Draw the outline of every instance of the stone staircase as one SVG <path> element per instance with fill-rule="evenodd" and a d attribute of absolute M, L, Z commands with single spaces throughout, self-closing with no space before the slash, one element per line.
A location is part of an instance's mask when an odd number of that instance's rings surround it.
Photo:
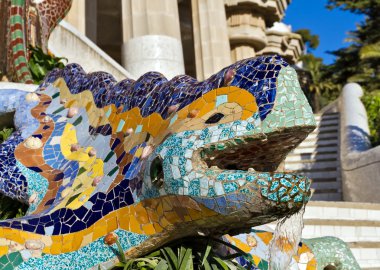
<path fill-rule="evenodd" d="M 323 114 L 316 114 L 317 128 L 295 149 L 288 155 L 285 161 L 285 171 L 301 173 L 309 177 L 313 180 L 312 187 L 315 191 L 311 200 L 326 201 L 342 201 L 342 192 L 339 157 L 339 113 L 325 113 Z"/>
<path fill-rule="evenodd" d="M 302 233 L 302 238 L 311 238 L 323 236 L 334 236 L 339 238 L 346 242 L 350 248 L 362 269 L 369 270 L 380 270 L 380 204 L 367 203 L 337 202 L 309 202 L 306 207 L 304 218 L 304 222 L 305 226 Z"/>
<path fill-rule="evenodd" d="M 360 266 L 364 270 L 380 270 L 380 204 L 370 203 L 312 201 L 307 204 L 303 218 L 304 222 L 304 227 L 302 231 L 302 238 L 307 239 L 325 236 L 331 236 L 339 238 L 346 242 Z M 273 230 L 275 230 L 276 223 L 266 224 Z"/>

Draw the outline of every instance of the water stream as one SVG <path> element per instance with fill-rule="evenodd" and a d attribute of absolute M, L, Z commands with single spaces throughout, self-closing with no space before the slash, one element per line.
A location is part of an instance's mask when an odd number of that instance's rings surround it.
<path fill-rule="evenodd" d="M 292 256 L 296 254 L 298 247 L 298 245 L 301 239 L 302 230 L 304 226 L 303 220 L 303 216 L 305 211 L 305 204 L 300 211 L 290 216 L 284 218 L 278 222 L 272 239 L 269 248 L 269 270 L 286 270 L 290 269 L 290 265 L 292 258 Z"/>

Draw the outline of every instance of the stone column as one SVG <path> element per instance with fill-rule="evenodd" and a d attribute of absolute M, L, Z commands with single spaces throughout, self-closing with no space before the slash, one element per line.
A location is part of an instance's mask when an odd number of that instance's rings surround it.
<path fill-rule="evenodd" d="M 157 71 L 162 73 L 169 79 L 180 74 L 184 74 L 184 66 L 181 39 L 179 21 L 177 0 L 122 0 L 122 7 L 123 43 L 122 54 L 122 64 L 127 70 L 137 77 L 149 71 Z"/>
<path fill-rule="evenodd" d="M 303 51 L 304 47 L 301 36 L 295 33 L 291 33 L 291 27 L 286 25 L 282 23 L 275 22 L 273 27 L 267 29 L 266 33 L 268 41 L 267 46 L 261 51 L 256 53 L 259 55 L 266 54 L 276 54 L 280 55 L 285 58 L 288 63 L 293 64 L 297 63 Z"/>
<path fill-rule="evenodd" d="M 85 35 L 86 33 L 86 22 L 85 5 L 86 1 L 84 0 L 73 0 L 71 8 L 67 15 L 66 14 L 65 20 L 75 27 L 78 30 L 83 34 Z"/>
<path fill-rule="evenodd" d="M 265 31 L 266 24 L 264 18 L 259 14 L 251 14 L 250 10 L 242 9 L 238 8 L 228 12 L 228 31 L 232 49 L 231 47 L 232 60 L 235 61 L 255 56 L 257 51 L 261 50 L 266 46 L 267 42 Z"/>
<path fill-rule="evenodd" d="M 266 29 L 272 26 L 274 22 L 281 20 L 287 7 L 291 0 L 248 0 L 224 0 L 226 7 L 228 26 L 228 31 L 231 47 L 231 54 L 233 62 L 246 58 L 253 57 L 260 54 L 263 49 L 268 45 L 268 38 L 266 33 Z"/>
<path fill-rule="evenodd" d="M 192 0 L 193 25 L 194 43 L 197 79 L 202 81 L 221 69 L 231 64 L 230 47 L 228 36 L 226 15 L 223 0 Z"/>

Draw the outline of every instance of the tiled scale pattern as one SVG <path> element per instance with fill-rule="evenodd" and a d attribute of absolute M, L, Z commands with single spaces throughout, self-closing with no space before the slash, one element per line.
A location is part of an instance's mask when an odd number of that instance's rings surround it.
<path fill-rule="evenodd" d="M 310 198 L 310 180 L 301 176 L 277 172 L 273 172 L 289 151 L 302 141 L 316 125 L 310 108 L 299 86 L 296 73 L 278 56 L 265 56 L 241 61 L 224 69 L 204 82 L 198 82 L 187 76 L 179 76 L 168 81 L 159 73 L 147 73 L 136 81 L 127 79 L 117 83 L 111 75 L 99 72 L 86 75 L 79 65 L 71 64 L 64 69 L 51 72 L 37 91 L 20 98 L 20 104 L 33 104 L 30 110 L 24 110 L 25 117 L 16 122 L 20 131 L 3 144 L 0 152 L 1 168 L 14 177 L 0 178 L 1 193 L 31 204 L 28 214 L 24 218 L 0 221 L 0 268 L 41 269 L 52 264 L 57 269 L 82 269 L 106 262 L 112 258 L 109 248 L 101 244 L 104 236 L 111 231 L 117 231 L 127 255 L 136 256 L 171 240 L 203 231 L 224 233 L 269 222 L 296 211 Z M 38 124 L 32 133 L 27 121 L 20 120 L 31 116 Z"/>

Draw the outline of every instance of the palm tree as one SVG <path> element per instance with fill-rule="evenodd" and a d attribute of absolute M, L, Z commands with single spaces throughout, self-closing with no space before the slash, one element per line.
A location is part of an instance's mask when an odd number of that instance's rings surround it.
<path fill-rule="evenodd" d="M 309 84 L 309 91 L 314 94 L 314 101 L 313 101 L 315 110 L 317 113 L 320 109 L 320 98 L 322 94 L 327 94 L 333 91 L 339 91 L 339 86 L 335 84 L 328 80 L 325 80 L 322 72 L 323 66 L 322 58 L 318 58 L 311 54 L 307 54 L 301 57 L 304 69 L 310 73 L 310 78 L 311 80 Z"/>
<path fill-rule="evenodd" d="M 378 43 L 370 44 L 366 45 L 361 48 L 360 53 L 360 58 L 364 60 L 365 59 L 367 59 L 380 58 L 380 42 L 376 42 Z"/>

